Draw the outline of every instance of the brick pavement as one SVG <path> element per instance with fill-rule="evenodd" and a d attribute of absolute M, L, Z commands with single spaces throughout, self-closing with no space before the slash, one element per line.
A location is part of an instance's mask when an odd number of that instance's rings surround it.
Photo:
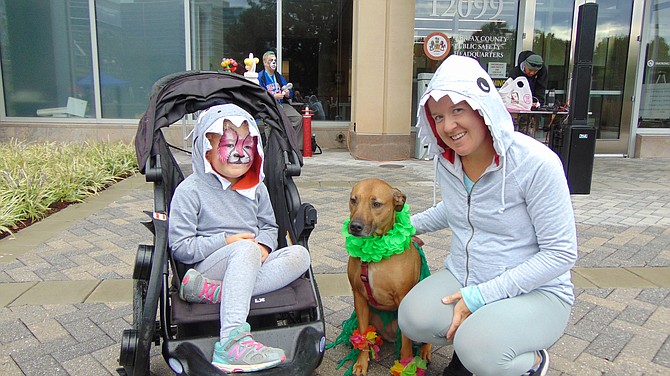
<path fill-rule="evenodd" d="M 137 244 L 151 242 L 150 233 L 139 223 L 147 218 L 141 210 L 150 210 L 152 203 L 150 185 L 140 175 L 125 181 L 83 204 L 74 205 L 0 243 L 0 375 L 115 375 L 121 334 L 131 322 L 130 283 Z M 580 256 L 574 271 L 577 299 L 569 325 L 561 339 L 551 349 L 551 375 L 670 375 L 670 159 L 596 158 L 591 194 L 572 196 L 577 220 Z M 320 283 L 326 316 L 327 338 L 331 342 L 339 333 L 339 325 L 352 311 L 352 299 L 343 283 L 347 257 L 342 248 L 341 225 L 347 214 L 346 204 L 350 187 L 359 179 L 373 176 L 383 178 L 407 194 L 412 211 L 419 211 L 433 204 L 432 162 L 416 160 L 379 162 L 353 160 L 346 152 L 326 150 L 324 154 L 307 159 L 302 175 L 296 179 L 303 202 L 311 202 L 319 212 L 318 224 L 310 239 L 314 270 Z M 449 239 L 449 230 L 423 236 L 429 266 L 434 270 L 440 267 Z M 315 375 L 341 375 L 343 370 L 335 371 L 335 364 L 347 350 L 337 348 L 328 351 Z M 428 375 L 439 375 L 451 356 L 451 346 L 436 348 Z M 369 375 L 386 375 L 393 362 L 392 346 L 384 346 L 381 361 L 372 364 Z M 154 347 L 151 370 L 157 375 L 172 375 Z"/>

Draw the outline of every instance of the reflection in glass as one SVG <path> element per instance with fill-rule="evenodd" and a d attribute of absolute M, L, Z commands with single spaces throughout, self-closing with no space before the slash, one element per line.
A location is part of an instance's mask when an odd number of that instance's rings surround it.
<path fill-rule="evenodd" d="M 350 83 L 352 40 L 352 19 L 353 5 L 351 0 L 322 0 L 306 2 L 302 1 L 284 0 L 282 4 L 282 64 L 278 70 L 302 95 L 307 105 L 324 109 L 315 119 L 340 120 L 350 120 Z M 277 49 L 276 21 L 277 1 L 245 1 L 191 0 L 191 9 L 193 64 L 194 69 L 219 70 L 222 57 L 234 58 L 239 64 L 236 74 L 244 74 L 244 60 L 251 52 L 261 60 L 264 52 Z M 257 71 L 261 71 L 263 67 L 262 60 L 257 66 Z"/>
<path fill-rule="evenodd" d="M 79 80 L 92 74 L 92 67 L 88 0 L 49 1 L 37 0 L 28 0 L 14 1 L 0 0 L 0 48 L 2 52 L 2 67 L 6 113 L 10 117 L 32 117 L 37 116 L 62 117 L 75 117 L 94 116 L 95 111 L 92 91 L 85 90 Z"/>
<path fill-rule="evenodd" d="M 518 6 L 518 2 L 495 0 L 479 1 L 439 0 L 416 0 L 414 36 L 413 71 L 414 82 L 413 87 L 413 108 L 412 113 L 416 113 L 418 92 L 417 85 L 418 75 L 422 73 L 434 73 L 442 60 L 431 60 L 424 52 L 424 41 L 428 35 L 434 32 L 442 32 L 449 38 L 451 45 L 449 55 L 454 54 L 474 57 L 488 71 L 497 87 L 503 86 L 509 71 L 514 67 Z"/>
<path fill-rule="evenodd" d="M 351 84 L 352 38 L 352 17 L 353 7 L 352 0 L 318 0 L 306 2 L 301 0 L 284 0 L 283 5 L 282 31 L 283 55 L 282 73 L 304 97 L 311 108 L 318 109 L 323 113 L 317 113 L 317 119 L 344 121 L 351 119 Z"/>
<path fill-rule="evenodd" d="M 567 90 L 570 56 L 570 47 L 574 6 L 574 0 L 549 0 L 537 3 L 534 25 L 533 51 L 542 56 L 549 75 L 547 90 L 553 89 L 557 91 L 556 100 L 558 104 L 564 104 L 566 99 L 565 95 Z"/>
<path fill-rule="evenodd" d="M 96 8 L 102 111 L 102 118 L 140 118 L 146 108 L 153 84 L 163 76 L 185 70 L 184 7 L 182 0 L 143 1 L 139 2 L 108 0 L 96 0 Z M 93 78 L 85 75 L 81 80 L 82 84 L 87 92 L 92 91 Z"/>
<path fill-rule="evenodd" d="M 590 110 L 593 114 L 588 121 L 597 128 L 597 139 L 619 139 L 622 113 L 624 85 L 632 18 L 632 2 L 616 0 L 598 0 L 598 15 L 596 31 L 595 49 L 593 59 L 593 76 L 592 80 Z"/>
<path fill-rule="evenodd" d="M 517 2 L 506 2 L 502 0 L 494 0 L 469 2 L 453 0 L 447 1 L 423 0 L 416 0 L 414 39 L 415 46 L 414 60 L 415 76 L 419 73 L 433 73 L 441 61 L 430 60 L 423 52 L 423 41 L 431 32 L 442 32 L 451 40 L 451 54 L 469 56 L 477 59 L 484 68 L 488 69 L 490 63 L 506 63 L 506 69 L 496 70 L 504 73 L 492 75 L 497 86 L 501 86 L 504 81 L 506 74 L 513 66 L 518 7 Z"/>
<path fill-rule="evenodd" d="M 650 18 L 645 31 L 649 37 L 645 53 L 645 66 L 641 95 L 639 128 L 670 128 L 670 28 L 664 27 L 659 23 L 670 19 L 670 0 L 654 0 L 651 4 Z"/>
<path fill-rule="evenodd" d="M 252 0 L 246 1 L 190 0 L 191 17 L 192 59 L 194 69 L 214 71 L 222 70 L 221 61 L 223 57 L 232 58 L 238 62 L 237 74 L 244 74 L 244 60 L 251 53 L 260 59 L 265 51 L 276 48 L 276 13 L 277 5 L 276 1 L 268 1 Z M 262 62 L 257 66 L 258 70 L 262 69 Z"/>

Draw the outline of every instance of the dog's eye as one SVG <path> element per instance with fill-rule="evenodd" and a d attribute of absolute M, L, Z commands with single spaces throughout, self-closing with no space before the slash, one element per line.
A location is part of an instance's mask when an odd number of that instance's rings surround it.
<path fill-rule="evenodd" d="M 351 197 L 353 198 L 350 198 L 350 204 L 355 205 L 357 203 L 357 199 L 355 197 Z"/>
<path fill-rule="evenodd" d="M 384 205 L 380 202 L 376 201 L 372 203 L 372 207 L 375 208 L 380 208 Z"/>

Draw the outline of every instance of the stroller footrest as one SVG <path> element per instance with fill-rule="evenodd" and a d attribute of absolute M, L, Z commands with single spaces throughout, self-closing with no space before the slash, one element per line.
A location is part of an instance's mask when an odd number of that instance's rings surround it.
<path fill-rule="evenodd" d="M 300 310 L 317 307 L 312 288 L 309 280 L 305 278 L 300 278 L 283 288 L 266 294 L 251 297 L 249 317 L 269 314 Z M 186 302 L 180 299 L 177 291 L 172 291 L 171 296 L 171 303 L 172 322 L 175 324 L 187 324 L 208 321 L 218 321 L 220 309 L 218 304 L 194 304 Z"/>

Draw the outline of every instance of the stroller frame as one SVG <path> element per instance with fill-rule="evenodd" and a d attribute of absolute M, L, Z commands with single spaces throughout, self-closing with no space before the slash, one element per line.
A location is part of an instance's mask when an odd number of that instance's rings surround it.
<path fill-rule="evenodd" d="M 133 327 L 122 332 L 119 375 L 141 376 L 150 374 L 150 351 L 152 343 L 157 346 L 162 343 L 162 355 L 169 366 L 178 375 L 210 376 L 223 374 L 210 363 L 214 345 L 219 339 L 219 305 L 185 303 L 176 296 L 181 277 L 188 267 L 171 259 L 168 241 L 168 217 L 170 202 L 176 187 L 185 177 L 170 149 L 162 130 L 189 114 L 223 103 L 232 103 L 244 109 L 270 129 L 265 146 L 265 183 L 268 188 L 279 230 L 279 248 L 292 243 L 308 247 L 308 239 L 317 221 L 317 211 L 310 203 L 302 203 L 292 177 L 300 175 L 303 162 L 297 144 L 295 131 L 274 98 L 264 89 L 240 76 L 227 73 L 188 71 L 165 76 L 154 84 L 147 111 L 140 120 L 135 141 L 135 146 L 140 170 L 153 185 L 155 210 L 147 213 L 152 220 L 143 223 L 153 234 L 154 245 L 139 244 L 133 274 Z M 320 295 L 311 267 L 302 277 L 280 290 L 252 298 L 248 320 L 252 327 L 254 338 L 267 345 L 285 349 L 287 360 L 277 367 L 253 373 L 260 375 L 308 375 L 322 362 L 325 345 L 325 322 Z"/>

